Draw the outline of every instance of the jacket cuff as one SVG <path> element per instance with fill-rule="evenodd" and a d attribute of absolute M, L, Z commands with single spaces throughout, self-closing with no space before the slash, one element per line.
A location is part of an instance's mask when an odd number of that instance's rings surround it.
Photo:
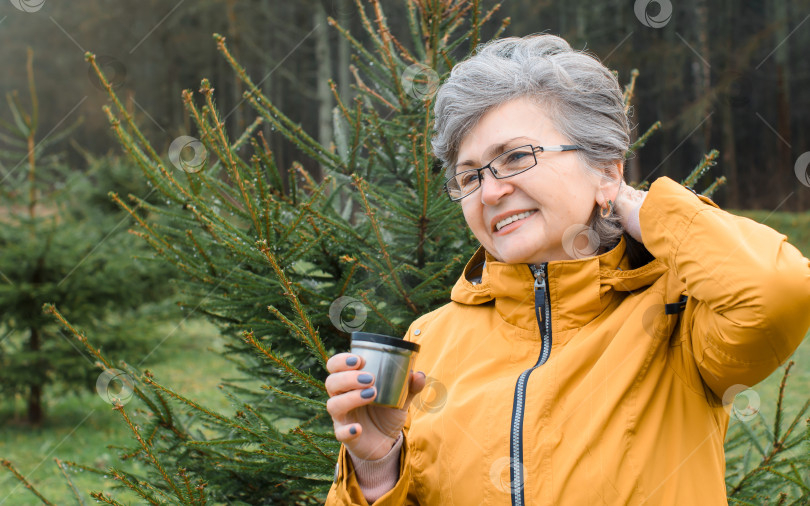
<path fill-rule="evenodd" d="M 720 208 L 707 197 L 699 195 L 691 189 L 667 177 L 660 177 L 652 183 L 639 211 L 640 227 L 644 246 L 653 256 L 662 260 L 671 268 L 675 269 L 676 265 L 675 256 L 681 241 L 687 236 L 687 231 L 695 216 L 702 211 L 707 209 L 707 204 L 714 208 Z"/>
<path fill-rule="evenodd" d="M 356 478 L 366 500 L 371 504 L 395 486 L 399 475 L 399 460 L 403 439 L 401 431 L 390 451 L 382 458 L 375 460 L 367 460 L 357 457 L 347 449 L 356 473 Z"/>
<path fill-rule="evenodd" d="M 357 474 L 353 466 L 352 459 L 345 445 L 341 445 L 335 475 L 335 479 L 327 497 L 326 506 L 341 505 L 351 505 L 368 506 L 370 502 L 366 499 L 359 483 Z M 398 451 L 393 451 L 393 456 L 401 455 L 400 459 L 393 458 L 394 462 L 398 463 L 399 474 L 394 487 L 386 492 L 380 497 L 374 501 L 375 506 L 400 506 L 406 503 L 411 483 L 410 464 L 410 454 L 408 447 L 407 434 L 401 433 Z"/>

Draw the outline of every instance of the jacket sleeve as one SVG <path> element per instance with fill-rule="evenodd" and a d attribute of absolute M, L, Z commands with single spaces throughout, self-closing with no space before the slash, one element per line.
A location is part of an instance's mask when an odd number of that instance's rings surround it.
<path fill-rule="evenodd" d="M 355 505 L 368 506 L 356 477 L 352 464 L 351 459 L 345 446 L 341 444 L 334 481 L 326 500 L 326 506 L 349 505 Z M 413 495 L 410 467 L 410 455 L 408 451 L 408 428 L 410 424 L 406 422 L 403 432 L 403 438 L 400 458 L 399 477 L 394 487 L 374 502 L 374 506 L 398 506 L 403 505 L 414 506 L 418 505 Z"/>
<path fill-rule="evenodd" d="M 803 340 L 810 323 L 810 262 L 778 232 L 766 226 L 722 210 L 706 197 L 698 196 L 680 184 L 663 176 L 653 183 L 641 207 L 639 217 L 643 243 L 653 256 L 661 260 L 680 281 L 690 299 L 683 317 L 688 329 L 692 352 L 700 375 L 705 383 L 721 400 L 733 385 L 752 386 L 764 379 L 790 357 Z"/>

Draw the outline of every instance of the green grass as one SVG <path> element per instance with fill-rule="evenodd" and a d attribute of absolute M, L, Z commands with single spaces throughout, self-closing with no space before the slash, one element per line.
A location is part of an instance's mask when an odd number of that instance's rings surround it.
<path fill-rule="evenodd" d="M 0 458 L 8 459 L 46 498 L 57 504 L 78 504 L 53 459 L 68 460 L 103 469 L 110 465 L 130 470 L 135 469 L 131 460 L 122 466 L 117 457 L 118 449 L 108 449 L 108 444 L 131 447 L 136 441 L 120 416 L 98 394 L 83 392 L 77 395 L 46 398 L 47 421 L 40 428 L 30 428 L 18 422 L 7 423 L 0 433 Z M 232 412 L 230 401 L 216 388 L 222 379 L 238 376 L 235 365 L 221 356 L 223 342 L 215 328 L 202 320 L 187 320 L 174 331 L 176 324 L 163 324 L 154 331 L 161 337 L 173 333 L 161 346 L 161 353 L 153 355 L 141 368 L 151 370 L 158 381 L 206 406 L 224 413 Z M 4 468 L 0 468 L 0 505 L 38 504 L 38 500 Z M 84 493 L 85 503 L 92 504 L 89 491 L 113 491 L 117 482 L 85 471 L 70 475 L 77 488 Z M 142 502 L 132 494 L 117 491 L 113 494 L 124 503 L 138 504 Z M 2 407 L 6 415 L 12 408 L 6 402 Z M 23 402 L 17 401 L 17 412 L 22 411 Z M 137 398 L 127 407 L 136 407 Z M 133 410 L 128 410 L 128 415 L 133 416 Z M 137 416 L 132 420 L 137 423 Z"/>
<path fill-rule="evenodd" d="M 810 258 L 810 212 L 802 213 L 794 213 L 759 211 L 730 211 L 735 214 L 747 217 L 771 227 L 788 237 L 788 242 L 798 248 L 806 258 Z M 810 331 L 802 343 L 791 358 L 795 363 L 788 379 L 784 402 L 783 426 L 786 427 L 795 414 L 810 396 Z M 753 387 L 760 399 L 760 412 L 766 419 L 772 429 L 779 386 L 784 370 L 782 366 L 764 381 Z"/>

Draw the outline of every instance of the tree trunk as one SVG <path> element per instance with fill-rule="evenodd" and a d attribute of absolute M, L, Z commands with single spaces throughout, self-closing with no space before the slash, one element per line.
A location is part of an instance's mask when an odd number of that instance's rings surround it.
<path fill-rule="evenodd" d="M 329 83 L 331 75 L 331 60 L 329 48 L 329 29 L 325 10 L 320 1 L 316 1 L 314 7 L 313 21 L 315 41 L 316 79 L 316 92 L 318 108 L 318 141 L 323 145 L 329 147 L 332 141 L 332 95 Z M 318 174 L 313 174 L 314 178 L 319 181 L 322 179 L 323 167 L 318 166 Z"/>
<path fill-rule="evenodd" d="M 697 22 L 697 50 L 702 58 L 698 58 L 699 71 L 698 84 L 699 88 L 696 92 L 698 101 L 704 104 L 704 108 L 702 112 L 702 117 L 708 117 L 703 126 L 703 150 L 707 152 L 711 145 L 711 137 L 713 121 L 711 116 L 709 116 L 711 107 L 711 100 L 709 100 L 711 93 L 710 50 L 708 39 L 709 39 L 709 29 L 708 25 L 709 19 L 707 0 L 697 0 L 696 10 Z"/>
<path fill-rule="evenodd" d="M 236 0 L 228 0 L 226 5 L 228 26 L 229 49 L 236 60 L 241 62 L 239 36 L 240 29 L 235 10 Z M 242 96 L 243 92 L 242 87 L 242 81 L 234 76 L 232 87 L 232 98 L 235 109 L 233 113 L 234 116 L 232 124 L 236 127 L 237 136 L 242 134 L 246 127 L 244 113 Z"/>
<path fill-rule="evenodd" d="M 42 383 L 36 382 L 30 385 L 27 406 L 27 416 L 29 424 L 34 425 L 40 425 L 44 417 L 44 411 L 42 405 Z M 37 328 L 32 327 L 30 330 L 29 345 L 29 350 L 38 355 L 41 348 L 39 332 Z"/>
<path fill-rule="evenodd" d="M 773 35 L 780 45 L 774 54 L 776 65 L 775 69 L 777 81 L 776 93 L 777 109 L 777 123 L 776 128 L 779 134 L 777 149 L 778 157 L 777 161 L 779 169 L 774 176 L 777 181 L 777 192 L 776 199 L 768 205 L 777 206 L 789 193 L 795 180 L 791 141 L 790 84 L 790 68 L 794 63 L 789 60 L 791 43 L 789 35 L 790 31 L 789 22 L 791 18 L 789 2 L 774 2 L 773 6 L 775 10 L 774 15 L 777 28 Z M 786 210 L 793 207 L 789 205 L 780 210 Z M 797 204 L 799 199 L 793 199 Z"/>
<path fill-rule="evenodd" d="M 348 103 L 351 97 L 349 64 L 350 66 L 350 49 L 348 40 L 342 36 L 338 36 L 337 51 L 337 61 L 338 67 L 337 71 L 339 92 L 341 99 L 350 110 L 352 106 Z M 338 0 L 338 23 L 346 29 L 350 29 L 350 21 L 349 12 L 352 7 L 349 3 L 349 0 Z"/>

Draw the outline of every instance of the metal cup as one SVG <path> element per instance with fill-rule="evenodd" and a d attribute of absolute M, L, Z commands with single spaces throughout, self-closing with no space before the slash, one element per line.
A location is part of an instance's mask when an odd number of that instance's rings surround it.
<path fill-rule="evenodd" d="M 377 396 L 370 404 L 395 408 L 399 409 L 403 408 L 408 394 L 408 378 L 420 348 L 419 344 L 386 335 L 363 332 L 352 332 L 351 353 L 363 357 L 365 364 L 360 370 L 370 373 L 374 376 Z"/>

